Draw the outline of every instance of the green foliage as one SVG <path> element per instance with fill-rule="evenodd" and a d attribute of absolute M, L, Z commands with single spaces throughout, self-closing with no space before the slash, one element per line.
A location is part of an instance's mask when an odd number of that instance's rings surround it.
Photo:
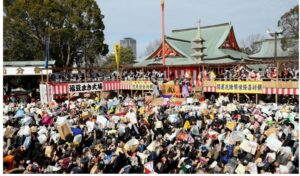
<path fill-rule="evenodd" d="M 50 38 L 50 58 L 56 61 L 57 66 L 71 66 L 74 60 L 78 63 L 82 62 L 84 58 L 84 51 L 86 51 L 86 58 L 91 64 L 98 55 L 106 55 L 108 52 L 108 47 L 104 42 L 104 35 L 103 31 L 105 27 L 102 21 L 104 17 L 101 12 L 95 0 L 8 0 L 4 0 L 4 60 L 44 60 L 45 56 L 45 39 L 48 35 Z"/>
<path fill-rule="evenodd" d="M 265 38 L 262 35 L 258 34 L 253 34 L 249 35 L 246 39 L 242 40 L 241 39 L 240 46 L 241 51 L 249 55 L 259 52 L 259 51 L 261 47 L 261 41 Z"/>
<path fill-rule="evenodd" d="M 298 5 L 294 7 L 287 12 L 283 14 L 278 22 L 278 26 L 282 28 L 283 30 L 283 37 L 281 41 L 283 46 L 283 49 L 286 50 L 287 48 L 291 48 L 290 49 L 291 54 L 298 55 L 298 46 L 300 45 L 297 45 L 299 36 L 299 5 Z"/>
<path fill-rule="evenodd" d="M 123 65 L 131 64 L 135 63 L 133 51 L 129 48 L 121 48 L 120 53 L 120 66 Z M 104 62 L 103 67 L 108 68 L 115 70 L 116 68 L 116 62 L 114 54 L 111 54 L 106 57 L 106 61 Z"/>

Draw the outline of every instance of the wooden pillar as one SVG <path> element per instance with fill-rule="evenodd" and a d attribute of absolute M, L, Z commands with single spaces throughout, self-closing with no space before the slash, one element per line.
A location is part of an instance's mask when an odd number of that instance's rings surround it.
<path fill-rule="evenodd" d="M 85 72 L 85 82 L 87 82 L 87 66 L 85 62 L 85 70 L 84 68 Z"/>
<path fill-rule="evenodd" d="M 120 80 L 121 82 L 122 78 L 123 66 L 120 70 L 119 68 L 120 72 L 119 74 L 120 76 Z"/>
<path fill-rule="evenodd" d="M 166 62 L 165 57 L 165 23 L 164 19 L 165 21 L 164 16 L 164 2 L 163 0 L 161 4 L 162 16 L 162 59 L 163 65 L 164 67 Z"/>
<path fill-rule="evenodd" d="M 240 81 L 240 70 L 239 72 L 240 68 L 240 62 L 238 65 L 238 81 Z M 240 95 L 241 94 L 237 93 L 237 102 L 240 102 Z"/>
<path fill-rule="evenodd" d="M 202 93 L 204 89 L 204 80 L 203 82 L 204 76 L 203 74 L 204 70 L 204 65 L 202 63 L 202 72 L 201 76 L 202 78 L 201 82 L 202 88 Z"/>
<path fill-rule="evenodd" d="M 49 78 L 48 67 L 46 73 L 47 73 L 46 77 L 47 75 L 46 79 L 47 77 L 47 85 L 49 82 Z"/>
<path fill-rule="evenodd" d="M 278 85 L 279 78 L 278 80 L 279 68 L 279 61 L 276 61 L 276 69 L 277 73 L 276 78 L 276 92 L 275 99 L 275 103 L 278 104 L 278 90 L 277 92 L 278 88 L 279 83 Z"/>
<path fill-rule="evenodd" d="M 170 67 L 168 65 L 167 70 L 167 76 L 169 82 L 170 79 Z"/>
<path fill-rule="evenodd" d="M 67 109 L 69 113 L 70 107 L 70 93 L 68 93 L 68 106 Z"/>
<path fill-rule="evenodd" d="M 44 76 L 43 75 L 43 71 L 42 69 L 41 79 L 41 83 L 44 84 L 43 78 Z"/>
<path fill-rule="evenodd" d="M 240 69 L 241 65 L 239 63 L 238 65 L 238 81 L 240 81 Z"/>
<path fill-rule="evenodd" d="M 256 94 L 256 101 L 255 101 L 257 105 L 258 103 L 258 94 Z"/>

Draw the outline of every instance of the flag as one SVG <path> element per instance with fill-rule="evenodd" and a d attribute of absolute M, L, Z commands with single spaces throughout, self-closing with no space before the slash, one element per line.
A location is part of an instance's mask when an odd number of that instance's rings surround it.
<path fill-rule="evenodd" d="M 46 38 L 45 43 L 45 68 L 48 69 L 49 54 L 49 38 Z"/>
<path fill-rule="evenodd" d="M 116 62 L 117 68 L 119 68 L 120 56 L 120 51 L 121 47 L 120 49 L 120 44 L 116 44 L 115 46 L 114 44 L 114 51 Z"/>

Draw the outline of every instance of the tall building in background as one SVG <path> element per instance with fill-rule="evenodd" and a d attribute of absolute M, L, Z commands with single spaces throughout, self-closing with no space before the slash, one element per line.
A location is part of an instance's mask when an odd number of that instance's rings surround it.
<path fill-rule="evenodd" d="M 136 49 L 136 40 L 132 38 L 125 38 L 121 40 L 120 43 L 121 47 L 126 48 L 131 48 L 133 52 L 135 59 L 137 58 Z"/>

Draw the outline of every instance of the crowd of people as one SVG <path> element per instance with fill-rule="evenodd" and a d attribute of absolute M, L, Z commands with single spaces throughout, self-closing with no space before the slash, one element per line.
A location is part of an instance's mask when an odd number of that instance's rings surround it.
<path fill-rule="evenodd" d="M 268 81 L 277 79 L 277 73 L 280 80 L 298 80 L 299 76 L 299 71 L 294 68 L 293 69 L 289 67 L 285 68 L 278 74 L 276 68 L 272 67 L 268 67 L 263 71 L 259 71 L 243 67 L 239 69 L 235 67 L 236 68 L 226 69 L 220 74 L 216 74 L 216 70 L 204 70 L 199 73 L 197 77 L 198 81 L 207 80 L 216 80 L 235 81 L 239 80 L 246 81 L 259 81 L 264 80 Z M 133 81 L 142 81 L 154 79 L 159 80 L 172 80 L 184 78 L 186 73 L 179 78 L 175 78 L 175 73 L 171 72 L 170 71 L 169 75 L 165 75 L 164 72 L 155 69 L 151 71 L 135 70 L 124 70 L 121 74 L 121 79 L 117 71 L 110 73 L 87 72 L 87 82 L 112 81 L 116 80 Z M 75 73 L 69 73 L 66 72 L 62 73 L 54 73 L 50 75 L 50 81 L 56 83 L 71 82 L 80 82 L 85 81 L 85 74 L 81 72 Z"/>
<path fill-rule="evenodd" d="M 60 103 L 54 102 L 43 104 L 38 100 L 33 99 L 26 103 L 20 103 L 8 102 L 4 104 L 4 114 L 3 118 L 4 132 L 3 160 L 5 173 L 74 173 L 176 173 L 236 173 L 240 174 L 249 173 L 253 174 L 274 173 L 299 173 L 299 105 L 289 104 L 278 105 L 261 102 L 257 104 L 250 102 L 243 104 L 234 101 L 230 102 L 228 97 L 221 96 L 213 99 L 196 99 L 188 96 L 182 103 L 174 103 L 173 99 L 167 99 L 161 104 L 156 104 L 148 97 L 139 96 L 129 97 L 120 96 L 111 99 L 97 96 L 93 99 L 79 99 Z"/>

